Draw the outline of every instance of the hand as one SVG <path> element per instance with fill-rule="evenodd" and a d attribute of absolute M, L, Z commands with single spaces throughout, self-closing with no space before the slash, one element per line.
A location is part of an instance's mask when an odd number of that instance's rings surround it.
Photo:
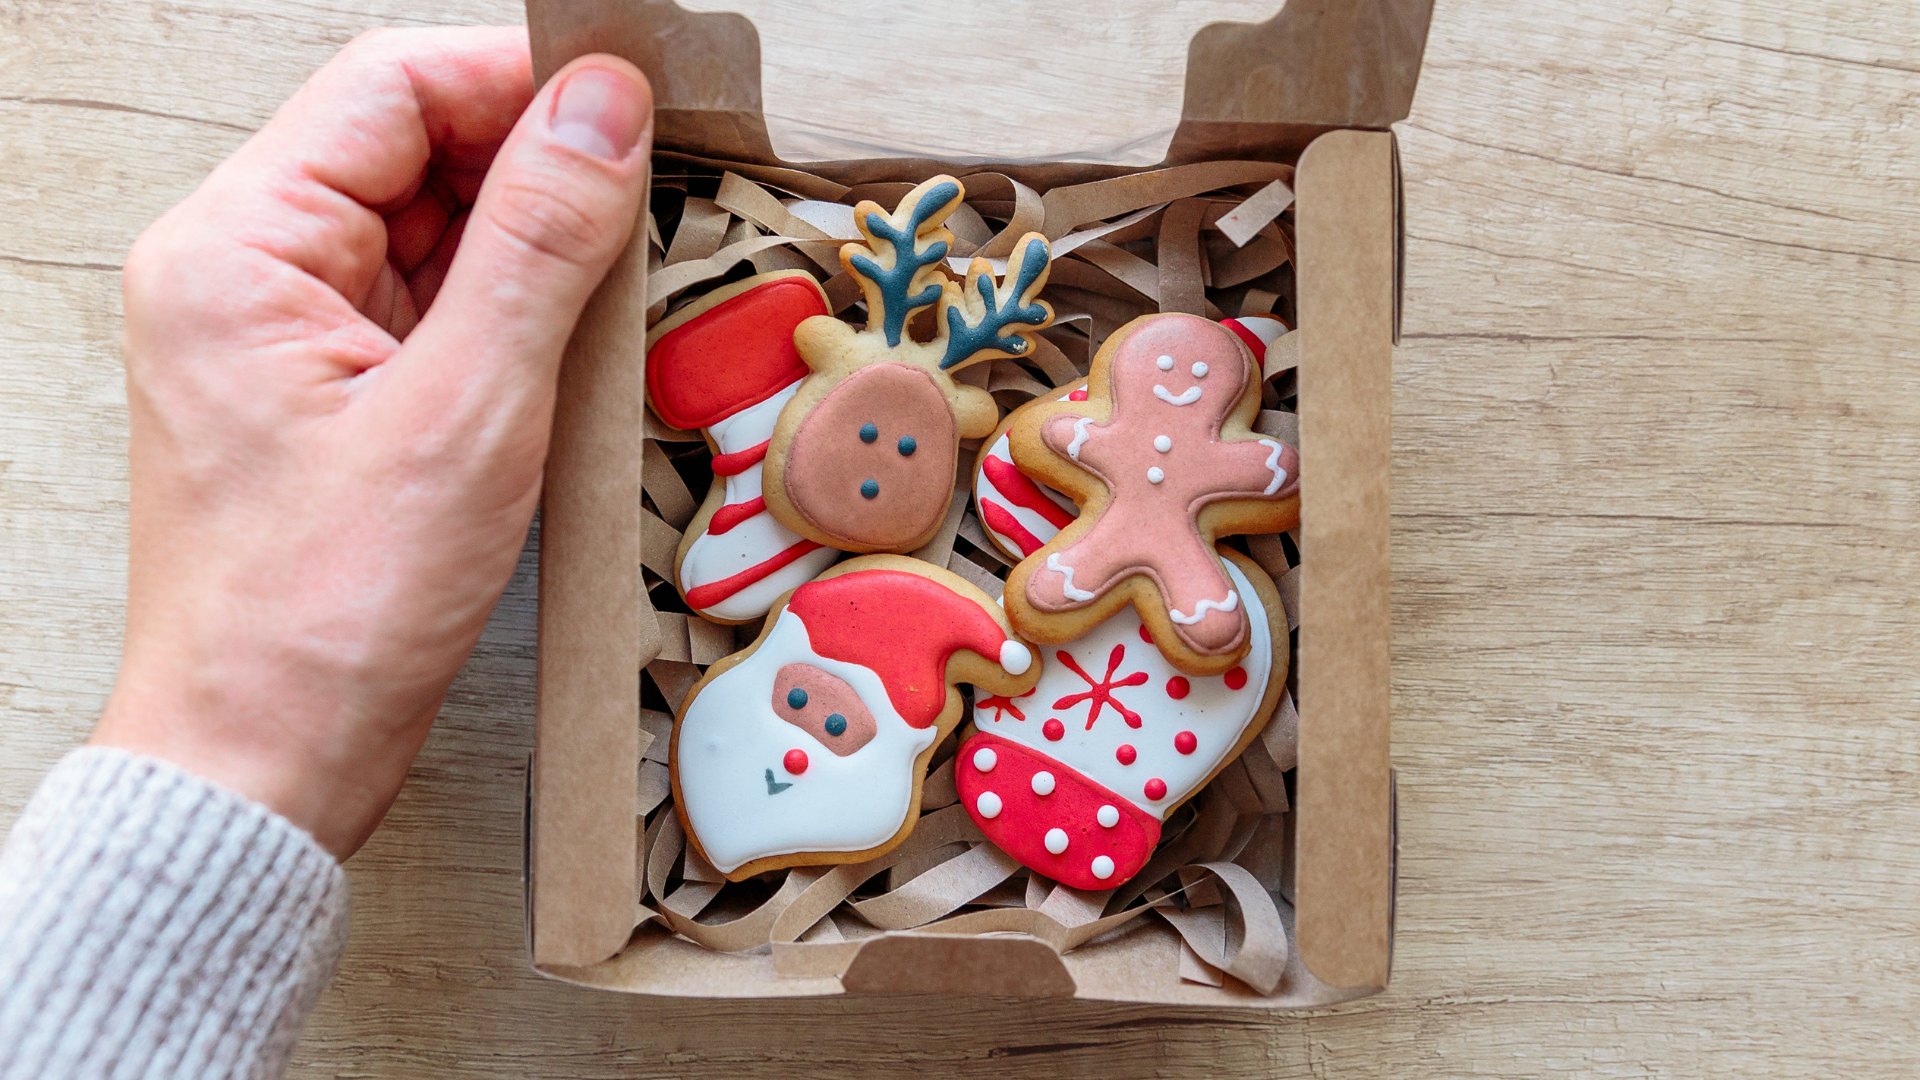
<path fill-rule="evenodd" d="M 119 678 L 92 741 L 168 759 L 279 811 L 342 859 L 358 849 L 389 808 L 456 672 L 476 641 L 514 566 L 539 495 L 560 355 L 585 302 L 627 240 L 641 203 L 652 132 L 651 94 L 637 69 L 608 55 L 578 59 L 535 96 L 524 30 L 377 31 L 350 43 L 195 193 L 149 228 L 129 253 L 124 275 L 131 470 L 131 541 L 126 639 Z"/>

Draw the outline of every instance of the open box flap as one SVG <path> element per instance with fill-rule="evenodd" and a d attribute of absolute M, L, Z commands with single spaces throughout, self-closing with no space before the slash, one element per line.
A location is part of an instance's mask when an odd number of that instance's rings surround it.
<path fill-rule="evenodd" d="M 1248 154 L 1251 146 L 1267 157 L 1291 159 L 1316 135 L 1337 128 L 1384 129 L 1408 114 L 1418 76 L 1433 0 L 1289 0 L 1276 16 L 1262 23 L 1217 23 L 1202 27 L 1189 44 L 1182 115 L 1165 160 L 1153 167 Z M 734 12 L 688 12 L 672 0 L 527 0 L 537 78 L 543 82 L 564 59 L 596 51 L 628 57 L 649 76 L 656 94 L 656 148 L 712 159 L 781 167 L 770 140 L 762 95 L 760 35 L 750 18 Z M 933 174 L 952 163 L 894 157 L 806 163 L 806 171 L 846 184 Z M 990 166 L 1038 187 L 1070 173 L 1078 182 L 1138 170 L 1134 167 L 1056 162 L 1015 162 Z"/>

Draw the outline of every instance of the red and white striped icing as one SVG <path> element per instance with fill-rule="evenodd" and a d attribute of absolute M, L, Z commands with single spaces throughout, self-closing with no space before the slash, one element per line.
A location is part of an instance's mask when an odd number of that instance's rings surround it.
<path fill-rule="evenodd" d="M 1222 560 L 1251 622 L 1252 644 L 1244 663 L 1222 676 L 1189 677 L 1168 664 L 1148 638 L 1137 614 L 1128 606 L 1071 645 L 1047 651 L 1045 670 L 1033 692 L 1014 698 L 978 697 L 972 718 L 979 733 L 962 746 L 956 765 L 956 784 L 970 815 L 994 843 L 1029 867 L 1075 888 L 1104 890 L 1138 872 L 1159 839 L 1161 821 L 1231 757 L 1249 726 L 1260 720 L 1273 665 L 1274 642 L 1261 598 L 1237 563 Z"/>
<path fill-rule="evenodd" d="M 1078 515 L 1078 508 L 1067 496 L 1026 476 L 1014 466 L 1008 435 L 1003 431 L 980 458 L 976 469 L 974 492 L 977 516 L 990 539 L 1008 555 L 1019 560 L 1039 549 Z M 1086 400 L 1086 390 L 1077 389 L 1056 400 Z"/>

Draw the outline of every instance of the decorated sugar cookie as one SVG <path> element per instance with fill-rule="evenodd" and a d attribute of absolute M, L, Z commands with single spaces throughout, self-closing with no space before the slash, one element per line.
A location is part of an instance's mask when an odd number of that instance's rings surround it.
<path fill-rule="evenodd" d="M 1273 581 L 1251 560 L 1222 547 L 1228 575 L 1250 619 L 1250 645 L 1241 662 L 1221 675 L 1189 676 L 1170 666 L 1151 643 L 1136 612 L 1124 608 L 1083 638 L 1048 652 L 1045 673 L 1031 692 L 1003 696 L 977 695 L 973 718 L 978 733 L 963 743 L 955 768 L 956 784 L 968 813 L 992 841 L 1023 864 L 1072 888 L 1110 889 L 1142 868 L 1158 841 L 1166 815 L 1199 790 L 1256 736 L 1271 716 L 1286 681 L 1287 641 L 1284 615 Z"/>
<path fill-rule="evenodd" d="M 714 867 L 734 881 L 783 866 L 864 861 L 890 850 L 910 833 L 918 815 L 921 785 L 932 750 L 959 722 L 964 702 L 954 683 L 970 682 L 984 695 L 1021 694 L 1031 689 L 1042 668 L 1025 645 L 1009 636 L 1003 613 L 984 592 L 947 570 L 900 556 L 877 555 L 847 561 L 782 598 L 754 645 L 713 665 L 689 694 L 674 725 L 669 767 L 676 804 L 691 842 Z"/>
<path fill-rule="evenodd" d="M 1031 407 L 1031 402 L 1009 415 L 995 432 L 975 466 L 974 494 L 977 514 L 988 537 L 1006 554 L 1018 560 L 1038 550 L 1078 515 L 1078 508 L 1065 495 L 1020 473 L 1013 462 L 1008 432 L 1021 410 Z M 1220 323 L 1245 342 L 1257 360 L 1264 356 L 1265 348 L 1288 330 L 1281 320 L 1267 316 L 1245 316 L 1225 319 Z M 1054 400 L 1088 400 L 1084 379 L 1064 387 L 1068 392 Z"/>
<path fill-rule="evenodd" d="M 763 460 L 782 407 L 793 398 L 807 370 L 793 344 L 793 331 L 803 320 L 829 312 L 825 294 L 808 273 L 797 270 L 758 275 L 720 288 L 667 317 L 649 333 L 646 379 L 650 404 L 663 421 L 679 429 L 701 429 L 713 452 L 714 481 L 675 553 L 676 585 L 691 608 L 708 619 L 725 623 L 746 622 L 764 615 L 777 597 L 830 567 L 840 552 L 792 533 L 767 512 L 762 493 Z"/>
<path fill-rule="evenodd" d="M 1010 620 L 1024 637 L 1047 645 L 1077 640 L 1127 604 L 1133 604 L 1162 654 L 1189 675 L 1220 674 L 1237 664 L 1249 646 L 1249 619 L 1213 546 L 1220 534 L 1284 531 L 1298 523 L 1297 452 L 1249 428 L 1259 409 L 1258 371 L 1246 346 L 1231 331 L 1200 317 L 1167 312 L 1138 318 L 1109 337 L 1092 362 L 1086 402 L 1052 402 L 1026 407 L 1009 430 L 1012 455 L 1022 472 L 1071 496 L 1082 515 L 1017 565 L 1008 581 L 1005 600 Z"/>
<path fill-rule="evenodd" d="M 953 381 L 953 373 L 991 356 L 1022 356 L 1032 348 L 1031 335 L 1052 322 L 1052 308 L 1036 298 L 1046 281 L 1050 255 L 1046 239 L 1033 232 L 1020 239 L 997 287 L 987 260 L 973 259 L 963 285 L 950 281 L 941 270 L 953 236 L 942 224 L 961 202 L 964 188 L 952 177 L 938 176 L 909 191 L 892 215 L 870 201 L 857 205 L 854 218 L 867 243 L 843 246 L 841 261 L 864 289 L 870 321 L 862 331 L 827 315 L 806 320 L 793 337 L 810 372 L 781 413 L 766 458 L 764 484 L 767 507 L 790 530 L 817 543 L 846 550 L 906 552 L 924 545 L 939 528 L 953 493 L 959 439 L 984 437 L 993 430 L 999 411 L 986 390 Z M 910 331 L 914 315 L 925 308 L 934 315 L 930 340 L 918 341 Z"/>

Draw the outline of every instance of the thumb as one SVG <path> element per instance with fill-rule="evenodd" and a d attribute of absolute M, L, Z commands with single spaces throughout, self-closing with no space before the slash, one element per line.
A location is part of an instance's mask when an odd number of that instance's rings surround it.
<path fill-rule="evenodd" d="M 535 98 L 496 155 L 473 208 L 442 287 L 402 351 L 402 368 L 438 387 L 459 386 L 466 401 L 500 406 L 500 393 L 551 386 L 562 351 L 585 304 L 627 241 L 642 203 L 652 136 L 652 96 L 645 76 L 628 62 L 606 54 L 579 58 L 560 71 Z"/>

